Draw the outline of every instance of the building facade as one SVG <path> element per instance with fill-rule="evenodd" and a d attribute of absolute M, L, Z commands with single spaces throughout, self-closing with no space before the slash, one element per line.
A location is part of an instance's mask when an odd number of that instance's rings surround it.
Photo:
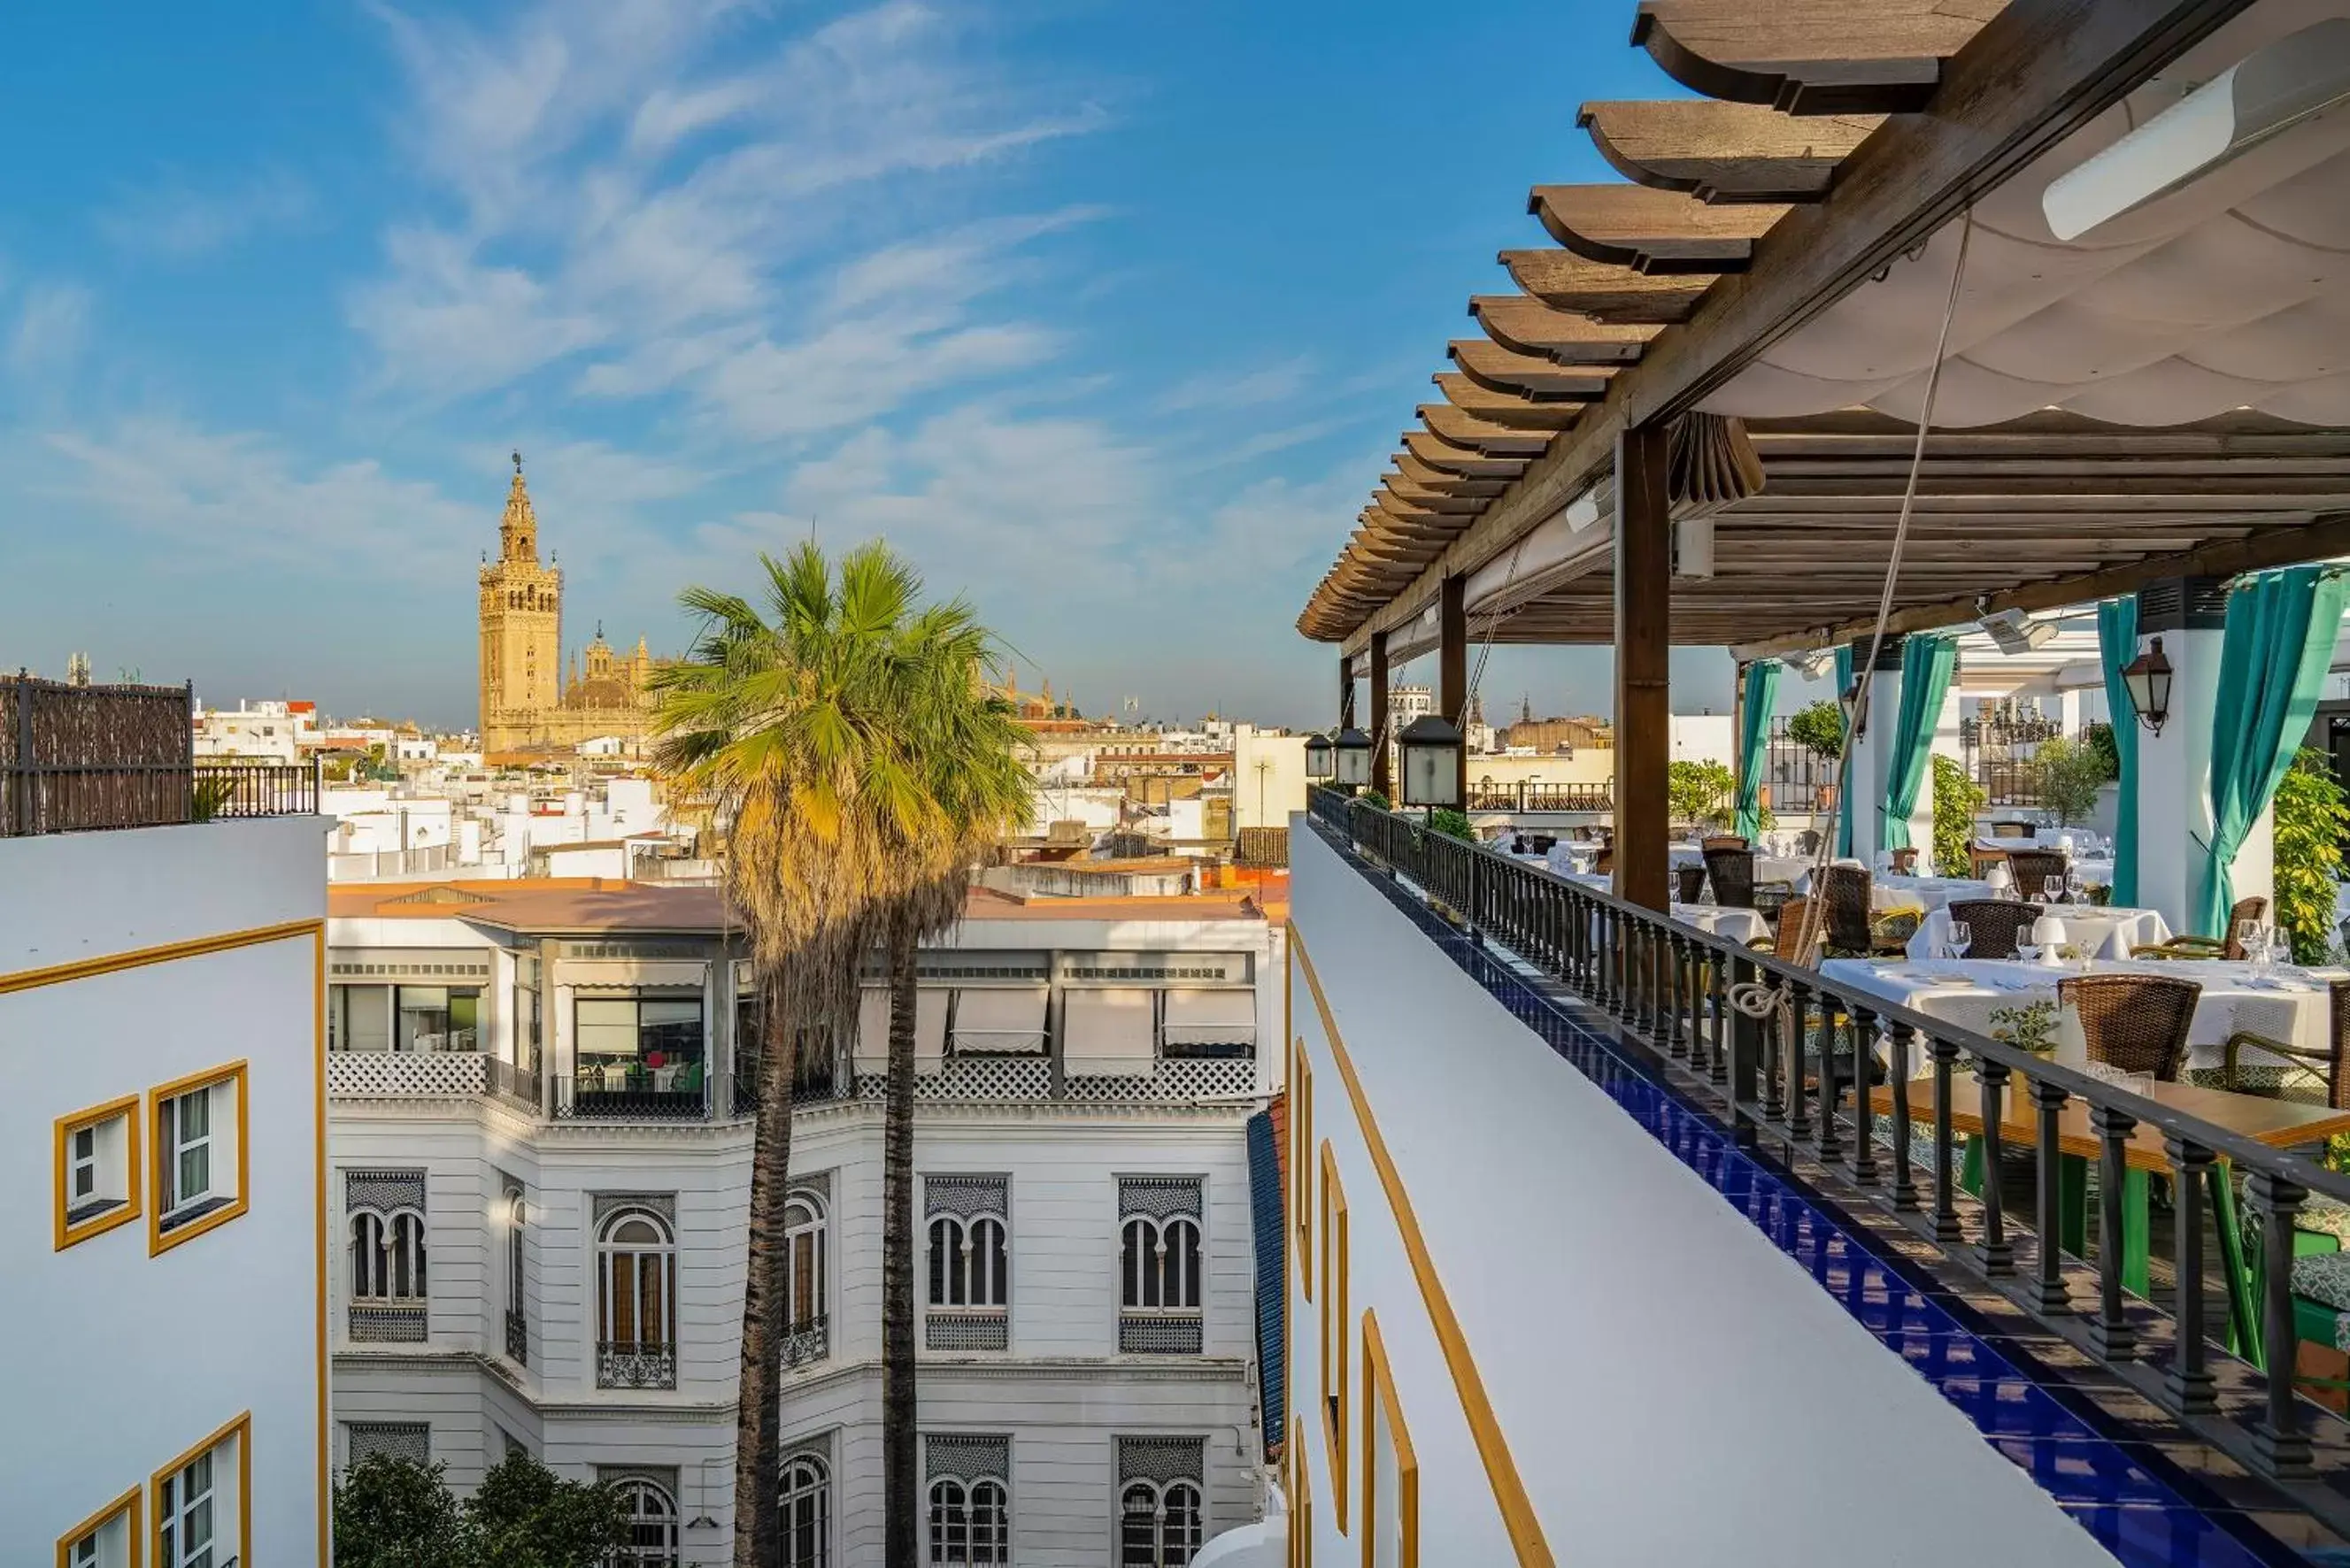
<path fill-rule="evenodd" d="M 584 673 L 575 657 L 567 672 L 564 670 L 561 570 L 552 562 L 539 563 L 536 518 L 518 453 L 500 528 L 500 557 L 482 566 L 479 582 L 481 740 L 485 753 L 567 750 L 603 737 L 639 738 L 649 726 L 651 657 L 642 638 L 632 655 L 621 659 L 605 640 L 600 624 L 587 649 Z"/>
<path fill-rule="evenodd" d="M 8 1284 L 0 1315 L 16 1349 L 6 1382 L 7 1432 L 0 1440 L 0 1511 L 16 1541 L 7 1561 L 102 1568 L 328 1560 L 324 1216 L 325 1101 L 317 989 L 324 964 L 325 846 L 318 818 L 306 815 L 0 839 L 0 1050 L 13 1056 L 11 1089 L 0 1105 L 19 1198 L 0 1219 Z"/>
<path fill-rule="evenodd" d="M 643 1565 L 723 1563 L 731 1551 L 734 1411 L 758 1021 L 739 940 L 710 889 L 528 884 L 337 890 L 329 964 L 337 1463 L 381 1449 L 442 1462 L 461 1489 L 515 1447 L 570 1475 L 614 1480 L 629 1498 Z M 941 1563 L 1183 1563 L 1207 1537 L 1259 1518 L 1262 1494 L 1248 1120 L 1274 1088 L 1279 929 L 1238 898 L 1035 901 L 977 892 L 957 940 L 921 958 L 916 1148 L 923 1480 Z M 814 1051 L 800 1074 L 787 1220 L 791 1280 L 781 1491 L 797 1565 L 874 1563 L 880 1553 L 880 1260 L 886 989 L 871 969 L 853 1040 Z"/>

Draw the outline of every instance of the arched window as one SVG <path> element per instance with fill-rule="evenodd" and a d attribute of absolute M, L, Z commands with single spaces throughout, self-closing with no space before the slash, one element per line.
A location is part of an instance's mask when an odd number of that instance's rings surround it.
<path fill-rule="evenodd" d="M 1008 1265 L 1005 1222 L 993 1215 L 980 1215 L 965 1220 L 951 1214 L 933 1218 L 930 1229 L 930 1303 L 932 1306 L 1000 1308 L 1008 1303 Z"/>
<path fill-rule="evenodd" d="M 606 1558 L 608 1568 L 678 1568 L 680 1562 L 680 1534 L 677 1505 L 666 1488 L 649 1479 L 630 1476 L 615 1483 L 613 1490 L 623 1504 L 629 1529 L 623 1543 Z"/>
<path fill-rule="evenodd" d="M 598 1239 L 598 1341 L 622 1351 L 667 1350 L 675 1340 L 675 1250 L 673 1235 L 666 1220 L 648 1209 L 631 1207 L 615 1210 L 603 1223 Z"/>
<path fill-rule="evenodd" d="M 933 1568 L 977 1568 L 981 1565 L 1002 1565 L 1010 1563 L 1008 1490 L 1001 1480 L 983 1477 L 966 1485 L 958 1480 L 942 1479 L 933 1482 L 930 1490 L 930 1563 Z"/>
<path fill-rule="evenodd" d="M 819 1197 L 805 1190 L 793 1193 L 786 1204 L 785 1219 L 785 1297 L 789 1328 L 811 1327 L 827 1317 L 826 1215 Z"/>
<path fill-rule="evenodd" d="M 1200 1235 L 1196 1220 L 1179 1215 L 1161 1220 L 1146 1215 L 1134 1215 L 1124 1221 L 1121 1261 L 1122 1299 L 1125 1308 L 1198 1311 L 1201 1305 Z"/>
<path fill-rule="evenodd" d="M 374 1210 L 360 1210 L 350 1216 L 351 1295 L 356 1299 L 421 1301 L 427 1297 L 427 1251 L 424 1217 L 420 1213 L 404 1208 L 388 1215 Z"/>
<path fill-rule="evenodd" d="M 1170 1480 L 1161 1487 L 1150 1481 L 1136 1480 L 1123 1489 L 1120 1501 L 1119 1551 L 1116 1568 L 1184 1568 L 1202 1544 L 1201 1499 L 1199 1485 L 1189 1480 Z"/>
<path fill-rule="evenodd" d="M 784 1568 L 830 1568 L 831 1498 L 828 1470 L 820 1459 L 808 1454 L 791 1458 L 784 1466 L 780 1491 L 780 1508 Z"/>
<path fill-rule="evenodd" d="M 520 1192 L 509 1194 L 507 1209 L 507 1312 L 518 1320 L 525 1316 L 525 1234 L 526 1217 L 525 1200 Z"/>

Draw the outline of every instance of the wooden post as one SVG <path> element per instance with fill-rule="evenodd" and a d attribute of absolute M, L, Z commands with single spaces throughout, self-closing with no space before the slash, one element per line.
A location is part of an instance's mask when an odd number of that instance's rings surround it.
<path fill-rule="evenodd" d="M 1442 580 L 1440 597 L 1440 644 L 1438 711 L 1459 730 L 1462 742 L 1456 755 L 1456 798 L 1466 809 L 1468 758 L 1467 737 L 1468 680 L 1464 576 L 1453 575 Z"/>
<path fill-rule="evenodd" d="M 1672 535 L 1667 467 L 1668 434 L 1664 422 L 1652 421 L 1621 432 L 1616 460 L 1615 583 L 1615 890 L 1618 897 L 1662 912 L 1669 905 L 1669 600 Z"/>
<path fill-rule="evenodd" d="M 1339 662 L 1339 710 L 1338 727 L 1342 730 L 1355 726 L 1357 709 L 1355 685 L 1351 656 L 1342 654 Z"/>
<path fill-rule="evenodd" d="M 1395 797 L 1389 780 L 1388 691 L 1388 633 L 1375 632 L 1369 641 L 1370 732 L 1373 747 L 1371 788 L 1392 803 Z"/>

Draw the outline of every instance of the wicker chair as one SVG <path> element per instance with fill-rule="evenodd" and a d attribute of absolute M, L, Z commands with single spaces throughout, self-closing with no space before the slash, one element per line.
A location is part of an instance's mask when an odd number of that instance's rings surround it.
<path fill-rule="evenodd" d="M 1752 895 L 1752 907 L 1767 920 L 1777 921 L 1785 905 L 1796 897 L 1792 884 L 1783 880 L 1755 882 Z M 1717 898 L 1721 894 L 1717 883 Z"/>
<path fill-rule="evenodd" d="M 2009 853 L 2004 850 L 1985 848 L 1978 845 L 1970 844 L 1969 849 L 1970 878 L 1978 881 L 1986 879 L 1993 866 L 2004 864 L 2009 860 Z"/>
<path fill-rule="evenodd" d="M 2089 1061 L 2111 1065 L 2131 1073 L 2148 1073 L 2158 1081 L 2177 1082 L 2185 1060 L 2188 1036 L 2201 987 L 2194 981 L 2149 975 L 2095 974 L 2064 978 L 2058 982 L 2059 1005 L 2072 1007 L 2079 1019 Z"/>
<path fill-rule="evenodd" d="M 1798 832 L 1796 842 L 1796 851 L 1798 858 L 1807 858 L 1816 855 L 1822 841 L 1822 836 L 1818 830 L 1807 828 Z"/>
<path fill-rule="evenodd" d="M 1756 908 L 1754 871 L 1755 858 L 1752 850 L 1742 847 L 1708 848 L 1703 857 L 1706 873 L 1711 882 L 1713 900 L 1717 905 L 1736 908 Z"/>
<path fill-rule="evenodd" d="M 2238 900 L 2230 912 L 2225 938 L 2209 938 L 2190 935 L 2175 937 L 2159 945 L 2134 947 L 2131 951 L 2132 958 L 2222 960 L 2241 962 L 2247 956 L 2236 931 L 2243 921 L 2257 921 L 2266 916 L 2269 901 L 2265 897 L 2255 896 Z"/>
<path fill-rule="evenodd" d="M 1890 850 L 1889 857 L 1893 874 L 1908 877 L 1917 875 L 1918 851 L 1914 846 Z"/>
<path fill-rule="evenodd" d="M 1676 885 L 1675 900 L 1683 904 L 1695 904 L 1700 901 L 1707 872 L 1703 865 L 1679 865 L 1673 867 Z"/>
<path fill-rule="evenodd" d="M 2237 1031 L 2226 1040 L 2223 1068 L 2213 1087 L 2319 1105 L 2340 1110 L 2350 1110 L 2350 1074 L 2345 1074 L 2345 1056 L 2350 1054 L 2350 981 L 2337 980 L 2329 985 L 2330 1045 L 2324 1051 L 2276 1040 L 2248 1031 Z M 2250 1046 L 2285 1059 L 2293 1064 L 2282 1067 L 2241 1066 L 2240 1053 Z"/>
<path fill-rule="evenodd" d="M 1791 896 L 1779 909 L 1772 940 L 1767 943 L 1758 940 L 1752 945 L 1758 949 L 1767 949 L 1773 956 L 1783 961 L 1809 967 L 1814 955 L 1805 953 L 1800 944 L 1809 900 Z M 1814 931 L 1813 947 L 1816 953 L 1821 933 Z"/>
<path fill-rule="evenodd" d="M 1947 913 L 1950 920 L 1966 923 L 1970 933 L 1969 957 L 1993 960 L 2013 960 L 2019 957 L 2018 942 L 2046 910 L 2040 905 L 2001 900 L 1965 900 L 1950 903 Z"/>
<path fill-rule="evenodd" d="M 2028 898 L 2042 895 L 2049 878 L 2062 879 L 2066 876 L 2067 861 L 2062 851 L 2019 848 L 2009 852 L 2007 857 L 2018 897 Z"/>
<path fill-rule="evenodd" d="M 1750 847 L 1749 841 L 1743 836 L 1733 835 L 1716 835 L 1703 837 L 1700 841 L 1701 851 L 1710 852 L 1721 849 L 1746 850 Z"/>
<path fill-rule="evenodd" d="M 1991 825 L 1991 836 L 2002 840 L 2018 839 L 2028 840 L 2033 837 L 2033 829 L 2024 822 L 1996 822 Z"/>
<path fill-rule="evenodd" d="M 1848 866 L 1829 866 L 1815 877 L 1815 891 L 1826 900 L 1825 940 L 1832 956 L 1861 957 L 1868 955 L 1876 945 L 1871 927 L 1872 877 L 1866 869 Z"/>

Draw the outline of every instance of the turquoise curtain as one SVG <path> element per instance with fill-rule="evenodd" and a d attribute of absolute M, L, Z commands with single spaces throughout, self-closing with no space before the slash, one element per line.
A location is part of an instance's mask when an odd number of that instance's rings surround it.
<path fill-rule="evenodd" d="M 1746 673 L 1742 716 L 1734 832 L 1752 841 L 1761 830 L 1761 797 L 1771 728 L 1782 666 L 1776 660 L 1762 659 L 1750 664 Z"/>
<path fill-rule="evenodd" d="M 2197 922 L 2203 934 L 2220 938 L 2235 895 L 2229 868 L 2253 821 L 2265 810 L 2310 727 L 2338 634 L 2347 590 L 2341 575 L 2305 566 L 2240 581 L 2229 594 L 2214 709 L 2210 786 L 2215 825 Z"/>
<path fill-rule="evenodd" d="M 2137 602 L 2133 597 L 2105 601 L 2098 606 L 2098 626 L 2105 690 L 2118 762 L 2118 792 L 2111 903 L 2119 907 L 2135 907 L 2137 901 L 2138 850 L 2137 757 L 2139 725 L 2121 670 L 2137 656 Z"/>
<path fill-rule="evenodd" d="M 1850 748 L 1846 748 L 1846 760 L 1837 780 L 1837 816 L 1835 827 L 1836 856 L 1848 858 L 1852 854 L 1853 837 L 1853 810 L 1849 789 L 1846 787 L 1848 782 Z M 1841 709 L 1844 694 L 1851 689 L 1854 680 L 1854 655 L 1850 644 L 1837 646 L 1835 651 L 1835 698 Z"/>
<path fill-rule="evenodd" d="M 1879 847 L 1887 850 L 1911 847 L 1909 824 L 1927 773 L 1939 721 L 1957 662 L 1957 643 L 1952 638 L 1912 636 L 1903 644 L 1902 683 L 1887 776 L 1879 807 Z"/>

